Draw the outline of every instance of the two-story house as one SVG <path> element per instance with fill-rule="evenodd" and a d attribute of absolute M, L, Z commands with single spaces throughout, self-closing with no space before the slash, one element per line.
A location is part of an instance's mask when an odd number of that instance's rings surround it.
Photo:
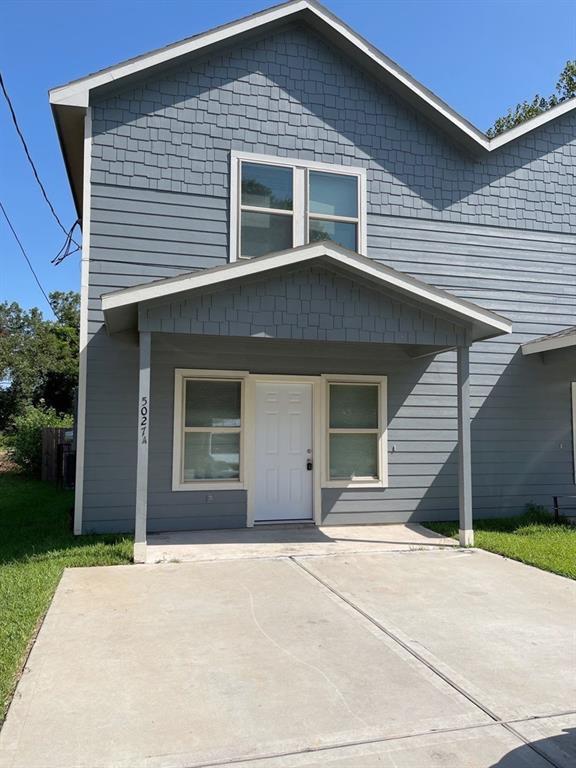
<path fill-rule="evenodd" d="M 572 406 L 576 368 L 576 233 L 575 216 L 576 102 L 572 100 L 492 140 L 320 5 L 310 0 L 295 0 L 55 88 L 50 97 L 74 198 L 82 220 L 81 353 L 77 424 L 76 533 L 136 530 L 135 558 L 144 559 L 147 532 L 240 527 L 274 523 L 351 524 L 460 518 L 461 542 L 472 542 L 472 517 L 520 513 L 528 502 L 550 505 L 553 495 L 575 493 Z"/>

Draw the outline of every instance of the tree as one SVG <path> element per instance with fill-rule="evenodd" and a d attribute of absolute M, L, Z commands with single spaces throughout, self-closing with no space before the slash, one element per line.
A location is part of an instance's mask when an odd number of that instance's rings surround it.
<path fill-rule="evenodd" d="M 507 114 L 497 119 L 491 128 L 487 131 L 487 135 L 492 138 L 548 110 L 566 100 L 576 96 L 576 60 L 569 60 L 562 71 L 556 86 L 556 92 L 547 98 L 538 94 L 530 101 L 521 102 L 514 108 L 510 108 Z"/>
<path fill-rule="evenodd" d="M 77 385 L 79 335 L 79 295 L 74 292 L 52 292 L 49 297 L 58 319 L 48 321 L 36 307 L 26 311 L 16 303 L 0 302 L 0 430 L 5 429 L 16 415 L 22 413 L 28 405 L 44 406 L 63 414 L 71 414 L 73 410 L 74 392 Z"/>

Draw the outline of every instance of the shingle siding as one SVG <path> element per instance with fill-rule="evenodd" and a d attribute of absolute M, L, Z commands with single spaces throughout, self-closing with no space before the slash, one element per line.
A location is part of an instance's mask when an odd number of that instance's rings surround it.
<path fill-rule="evenodd" d="M 472 370 L 474 507 L 476 516 L 520 512 L 528 501 L 549 504 L 554 494 L 574 493 L 569 382 L 576 378 L 572 350 L 554 353 L 543 363 L 539 356 L 521 357 L 520 343 L 576 323 L 575 117 L 567 115 L 479 160 L 472 159 L 307 30 L 292 27 L 272 36 L 182 67 L 94 103 L 86 456 L 84 513 L 86 530 L 129 530 L 133 523 L 136 449 L 137 345 L 134 333 L 109 338 L 102 327 L 101 293 L 226 262 L 229 243 L 229 155 L 231 149 L 366 167 L 368 190 L 368 256 L 511 318 L 514 335 L 473 345 Z M 178 367 L 249 369 L 265 372 L 383 372 L 389 376 L 390 450 L 390 489 L 323 492 L 323 512 L 326 522 L 387 521 L 454 517 L 457 509 L 455 391 L 455 363 L 451 352 L 426 361 L 403 361 L 368 341 L 348 346 L 315 337 L 291 347 L 280 338 L 247 340 L 239 336 L 215 352 L 213 336 L 154 334 L 152 379 L 150 509 L 150 529 L 244 525 L 244 497 L 215 495 L 209 513 L 203 495 L 170 491 L 173 368 Z M 291 337 L 301 322 L 299 312 L 267 307 L 271 294 L 257 294 L 259 322 L 227 316 L 222 294 L 212 294 L 206 323 L 216 323 L 219 331 L 249 321 L 249 332 L 267 332 L 272 311 L 272 327 Z M 341 315 L 331 307 L 325 314 L 336 325 Z M 190 308 L 183 310 L 186 322 L 198 320 Z"/>
<path fill-rule="evenodd" d="M 454 346 L 467 343 L 466 328 L 417 307 L 392 299 L 387 294 L 320 267 L 311 267 L 294 272 L 289 269 L 262 280 L 245 282 L 217 292 L 192 293 L 183 299 L 151 305 L 147 303 L 142 304 L 139 313 L 139 328 L 143 331 L 236 336 L 257 336 L 300 340 L 366 342 Z"/>
<path fill-rule="evenodd" d="M 575 117 L 569 114 L 479 160 L 469 157 L 417 115 L 309 31 L 295 27 L 174 70 L 164 76 L 94 103 L 93 181 L 99 183 L 228 199 L 230 148 L 346 165 L 359 165 L 368 168 L 368 204 L 370 213 L 428 218 L 438 220 L 542 230 L 575 231 L 574 173 L 576 152 Z"/>

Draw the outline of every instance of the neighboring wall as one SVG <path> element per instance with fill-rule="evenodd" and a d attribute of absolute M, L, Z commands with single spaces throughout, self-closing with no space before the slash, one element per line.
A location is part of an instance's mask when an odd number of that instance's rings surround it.
<path fill-rule="evenodd" d="M 567 115 L 478 161 L 466 155 L 308 31 L 291 28 L 267 38 L 189 65 L 93 103 L 90 305 L 85 513 L 91 527 L 128 527 L 133 517 L 135 454 L 132 427 L 136 398 L 137 349 L 134 337 L 108 338 L 103 331 L 99 297 L 103 292 L 225 262 L 228 248 L 229 151 L 233 149 L 367 167 L 368 175 L 368 255 L 503 314 L 514 322 L 514 336 L 475 346 L 473 360 L 475 509 L 481 515 L 520 510 L 528 499 L 549 503 L 552 493 L 575 492 L 570 465 L 569 378 L 576 378 L 565 353 L 550 355 L 547 360 L 520 357 L 518 343 L 576 323 L 575 117 Z M 396 514 L 441 515 L 455 512 L 455 395 L 453 359 L 447 354 L 432 362 L 390 425 Z M 345 522 L 353 510 L 380 509 L 380 501 L 344 493 L 327 503 L 334 520 Z M 449 488 L 430 508 L 431 488 Z"/>

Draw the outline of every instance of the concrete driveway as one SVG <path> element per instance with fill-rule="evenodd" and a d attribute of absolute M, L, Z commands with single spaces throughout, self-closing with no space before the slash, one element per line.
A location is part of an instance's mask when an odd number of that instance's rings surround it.
<path fill-rule="evenodd" d="M 572 767 L 576 764 L 575 583 L 480 551 L 444 550 L 338 554 L 68 570 L 64 575 L 24 673 L 0 737 L 0 766 L 14 768 L 191 768 L 232 765 L 236 768 L 377 768 L 529 768 Z"/>

